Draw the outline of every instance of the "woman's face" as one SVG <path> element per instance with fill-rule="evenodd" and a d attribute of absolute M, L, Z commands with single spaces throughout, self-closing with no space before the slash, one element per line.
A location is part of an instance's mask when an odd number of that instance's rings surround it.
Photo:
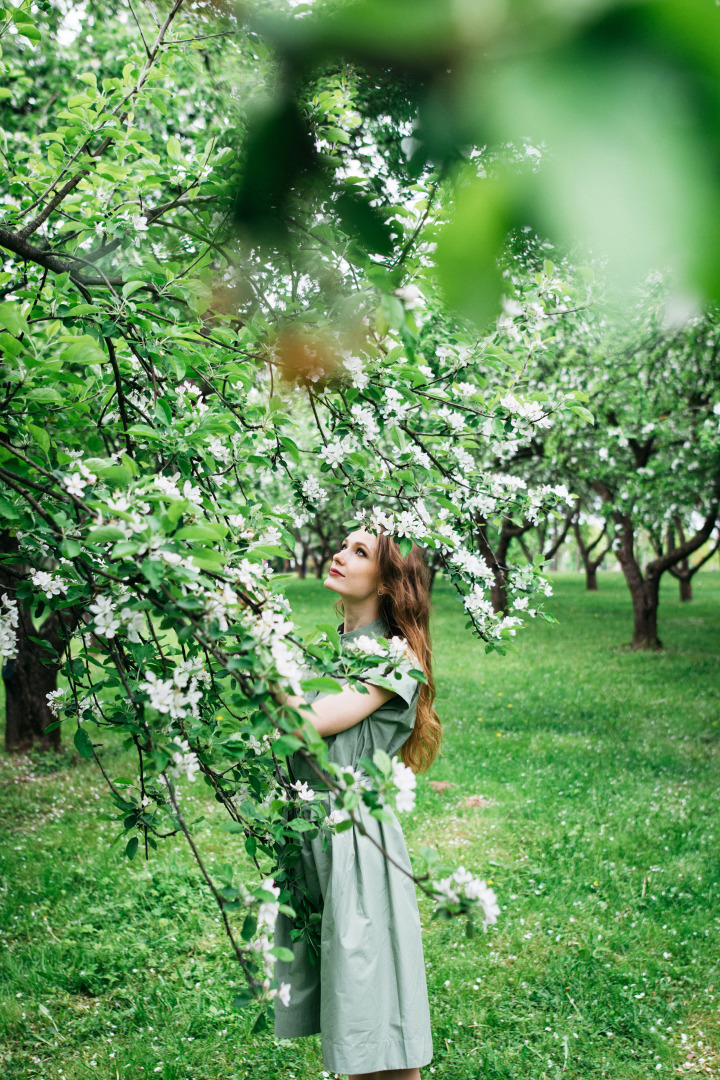
<path fill-rule="evenodd" d="M 357 602 L 366 600 L 373 595 L 377 596 L 378 580 L 377 549 L 377 537 L 361 529 L 350 534 L 343 540 L 339 551 L 333 556 L 332 564 L 324 585 L 347 599 Z"/>

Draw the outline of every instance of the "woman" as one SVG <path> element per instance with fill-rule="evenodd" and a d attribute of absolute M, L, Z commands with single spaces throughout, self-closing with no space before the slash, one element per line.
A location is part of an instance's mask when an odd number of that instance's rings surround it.
<path fill-rule="evenodd" d="M 293 885 L 317 912 L 322 912 L 319 962 L 312 957 L 296 927 L 281 913 L 276 926 L 276 943 L 294 950 L 293 962 L 276 962 L 276 979 L 291 985 L 289 1006 L 276 999 L 275 1036 L 286 1039 L 320 1032 L 325 1067 L 356 1080 L 419 1080 L 419 1068 L 432 1060 L 430 1022 L 418 908 L 413 881 L 353 826 L 330 837 L 302 834 L 300 859 L 293 871 Z M 434 698 L 429 635 L 429 573 L 417 546 L 403 559 L 393 538 L 361 529 L 348 535 L 334 558 L 324 586 L 338 594 L 344 617 L 340 638 L 345 643 L 362 636 L 404 637 L 427 678 L 427 686 L 404 673 L 393 691 L 364 681 L 367 694 L 348 686 L 335 696 L 312 693 L 288 699 L 327 741 L 330 761 L 353 768 L 380 748 L 391 756 L 400 752 L 404 762 L 417 772 L 428 768 L 440 747 L 440 724 L 431 704 Z M 402 831 L 393 813 L 391 823 L 378 822 L 361 802 L 357 814 L 367 830 L 398 865 L 411 870 Z M 287 759 L 291 779 L 323 794 L 317 776 L 297 754 Z"/>

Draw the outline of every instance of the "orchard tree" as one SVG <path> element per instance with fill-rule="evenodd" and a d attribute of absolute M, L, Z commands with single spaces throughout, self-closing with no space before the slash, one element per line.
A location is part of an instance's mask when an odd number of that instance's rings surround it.
<path fill-rule="evenodd" d="M 534 494 L 458 460 L 456 442 L 481 443 L 509 419 L 496 391 L 483 394 L 486 345 L 444 352 L 430 381 L 416 352 L 418 329 L 406 267 L 440 183 L 432 169 L 411 180 L 416 193 L 379 234 L 373 231 L 381 211 L 359 197 L 338 204 L 322 185 L 295 197 L 291 219 L 279 214 L 277 241 L 239 242 L 230 222 L 238 212 L 238 184 L 247 192 L 256 158 L 251 133 L 241 148 L 245 102 L 274 78 L 262 40 L 231 23 L 218 23 L 176 1 L 156 23 L 150 9 L 123 21 L 114 8 L 89 7 L 83 36 L 58 40 L 56 14 L 16 8 L 6 21 L 5 73 L 28 71 L 5 106 L 7 165 L 0 240 L 4 253 L 0 343 L 4 356 L 0 480 L 3 527 L 0 640 L 5 669 L 11 747 L 70 728 L 76 749 L 103 771 L 128 859 L 176 833 L 184 835 L 220 908 L 225 930 L 250 987 L 236 1002 L 272 1000 L 273 915 L 292 898 L 288 886 L 301 832 L 357 826 L 361 801 L 379 820 L 399 788 L 407 806 L 408 771 L 380 755 L 366 764 L 368 786 L 328 762 L 326 743 L 283 702 L 283 694 L 355 684 L 371 670 L 388 687 L 398 666 L 424 680 L 396 640 L 369 657 L 342 646 L 332 624 L 305 641 L 297 631 L 272 562 L 293 557 L 297 516 L 319 513 L 330 494 L 345 505 L 345 527 L 358 523 L 393 534 L 405 554 L 414 540 L 442 562 L 473 629 L 491 649 L 504 650 L 522 619 L 495 614 L 485 592 L 492 572 L 474 545 L 477 502 L 491 497 L 497 514 L 543 513 L 557 502 L 553 492 Z M 358 118 L 351 70 L 324 71 L 297 102 L 337 170 L 362 153 L 379 206 L 391 205 L 385 160 L 367 134 L 381 129 Z M 228 829 L 242 837 L 250 871 L 228 865 L 210 874 L 182 808 L 182 784 L 200 772 L 228 814 Z M 491 891 L 454 882 L 428 857 L 429 872 L 417 879 L 443 915 L 496 917 Z M 279 765 L 297 751 L 332 791 L 338 815 L 327 818 L 312 792 L 294 790 Z M 513 595 L 543 600 L 548 585 L 531 567 L 512 580 Z M 104 733 L 133 758 L 116 778 L 105 766 Z M 56 719 L 48 727 L 37 695 L 46 696 Z M 567 409 L 573 396 L 547 407 Z"/>
<path fill-rule="evenodd" d="M 566 494 L 485 468 L 486 459 L 554 417 L 570 426 L 583 388 L 517 397 L 517 365 L 509 368 L 485 322 L 504 284 L 495 266 L 510 222 L 565 203 L 542 181 L 529 188 L 485 182 L 483 155 L 466 147 L 506 141 L 518 103 L 547 108 L 567 136 L 554 161 L 556 182 L 571 180 L 577 139 L 587 136 L 582 93 L 561 106 L 567 89 L 596 90 L 577 58 L 596 28 L 563 14 L 532 16 L 519 4 L 495 21 L 448 3 L 356 3 L 245 25 L 178 1 L 138 11 L 118 3 L 67 7 L 70 22 L 58 27 L 58 8 L 25 2 L 2 9 L 4 164 L 0 341 L 5 360 L 0 472 L 3 524 L 0 648 L 20 677 L 38 657 L 59 672 L 62 684 L 49 695 L 57 726 L 70 725 L 78 753 L 96 762 L 107 782 L 128 858 L 178 832 L 185 837 L 221 912 L 226 933 L 249 986 L 235 1002 L 272 1001 L 273 920 L 281 903 L 289 913 L 290 883 L 301 833 L 361 826 L 360 803 L 381 821 L 398 789 L 406 807 L 412 775 L 380 754 L 365 764 L 367 785 L 328 762 L 326 743 L 284 701 L 284 694 L 358 683 L 370 670 L 391 689 L 397 667 L 424 681 L 397 640 L 370 656 L 343 647 L 331 623 L 303 641 L 271 564 L 293 557 L 297 514 L 319 512 L 325 489 L 342 499 L 350 525 L 386 530 L 407 554 L 414 539 L 444 567 L 473 632 L 502 653 L 523 619 L 495 612 L 488 593 L 496 576 L 477 541 L 481 522 L 541 520 Z M 697 214 L 715 222 L 711 167 L 694 153 L 696 137 L 713 147 L 714 125 L 681 125 L 695 97 L 679 95 L 658 133 L 656 80 L 645 54 L 663 60 L 642 5 L 628 22 L 622 71 L 635 79 L 634 107 L 660 141 L 640 149 L 668 181 L 642 229 L 665 249 L 666 202 L 689 208 L 672 222 L 691 236 Z M 228 814 L 228 829 L 243 838 L 248 864 L 208 870 L 182 808 L 182 785 L 200 772 Z M 492 891 L 441 871 L 428 853 L 428 873 L 415 879 L 443 915 L 496 917 Z M 508 608 L 539 613 L 549 586 L 529 564 L 507 572 Z M 313 792 L 288 785 L 281 762 L 297 751 L 327 786 L 343 821 L 328 817 Z M 545 32 L 563 91 L 530 65 L 519 47 L 537 27 Z M 703 40 L 681 39 L 688 86 L 703 85 L 710 61 Z M 431 348 L 430 318 L 438 322 L 447 301 L 475 324 Z M 712 284 L 714 267 L 677 231 L 692 279 Z M 105 769 L 102 738 L 112 733 L 131 759 L 116 778 Z M 606 115 L 620 119 L 626 98 L 613 94 Z M 682 8 L 664 3 L 661 20 L 673 27 Z M 300 481 L 309 460 L 317 472 L 317 489 Z M 630 209 L 646 195 L 630 185 Z M 416 308 L 418 294 L 429 300 L 429 316 Z M 268 497 L 281 477 L 286 495 Z M 82 10 L 83 34 L 70 30 Z"/>
<path fill-rule="evenodd" d="M 599 303 L 556 323 L 549 348 L 550 362 L 538 366 L 530 377 L 531 387 L 556 393 L 579 384 L 587 391 L 595 425 L 555 424 L 544 449 L 572 486 L 591 506 L 595 496 L 606 519 L 616 555 L 628 584 L 634 612 L 632 648 L 661 648 L 657 622 L 661 574 L 679 567 L 707 544 L 716 526 L 720 504 L 720 434 L 718 422 L 720 381 L 718 312 L 713 308 L 673 323 L 672 297 L 665 280 L 655 276 L 631 308 L 611 310 Z M 644 564 L 638 547 L 641 533 L 650 537 L 655 552 Z M 678 526 L 679 522 L 690 523 L 688 533 Z"/>
<path fill-rule="evenodd" d="M 589 535 L 590 523 L 583 521 L 583 513 L 578 513 L 574 519 L 573 528 L 579 557 L 585 569 L 586 581 L 586 590 L 591 591 L 598 591 L 597 572 L 612 549 L 612 540 L 608 535 L 608 522 L 604 518 L 602 529 L 594 528 L 595 536 Z"/>

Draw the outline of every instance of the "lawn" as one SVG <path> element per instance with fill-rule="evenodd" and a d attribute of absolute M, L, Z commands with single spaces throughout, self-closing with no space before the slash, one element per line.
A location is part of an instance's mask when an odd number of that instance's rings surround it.
<path fill-rule="evenodd" d="M 599 593 L 586 594 L 580 574 L 555 575 L 551 607 L 560 624 L 533 623 L 506 657 L 491 656 L 463 630 L 462 610 L 447 585 L 439 581 L 434 594 L 433 631 L 438 710 L 445 727 L 444 754 L 418 783 L 418 810 L 402 819 L 411 854 L 428 844 L 492 882 L 502 909 L 497 925 L 469 939 L 461 923 L 436 923 L 421 899 L 435 1054 L 423 1080 L 594 1078 L 633 1080 L 659 1075 L 720 1077 L 720 783 L 720 573 L 697 577 L 693 603 L 679 604 L 676 582 L 666 581 L 661 606 L 662 654 L 630 653 L 624 646 L 631 636 L 629 597 L 619 575 L 601 575 Z M 97 769 L 69 750 L 57 756 L 0 757 L 4 820 L 0 854 L 0 1067 L 6 1080 L 155 1077 L 165 1080 L 315 1080 L 323 1075 L 318 1039 L 276 1043 L 270 1033 L 249 1034 L 254 1015 L 231 1010 L 233 987 L 240 984 L 212 904 L 181 839 L 167 840 L 149 862 L 124 860 L 114 824 L 94 817 L 108 806 Z M 210 864 L 242 859 L 240 843 L 220 829 L 224 818 L 199 780 L 185 797 L 186 813 L 205 816 L 195 831 Z M 316 581 L 295 582 L 287 590 L 302 627 L 328 619 L 332 599 Z M 104 760 L 116 776 L 123 768 L 115 749 Z M 441 793 L 428 782 L 448 781 Z"/>

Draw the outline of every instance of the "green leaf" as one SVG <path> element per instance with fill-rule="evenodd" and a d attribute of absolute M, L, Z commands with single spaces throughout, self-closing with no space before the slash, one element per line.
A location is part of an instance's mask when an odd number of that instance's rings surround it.
<path fill-rule="evenodd" d="M 265 1011 L 261 1011 L 257 1017 L 251 1029 L 251 1033 L 258 1033 L 263 1031 L 267 1026 L 267 1020 Z"/>
<path fill-rule="evenodd" d="M 273 946 L 269 951 L 271 955 L 275 956 L 279 960 L 286 963 L 292 963 L 294 959 L 294 955 L 291 949 L 281 946 Z"/>
<path fill-rule="evenodd" d="M 477 326 L 483 327 L 498 314 L 503 286 L 498 260 L 510 225 L 509 202 L 510 179 L 505 175 L 502 180 L 475 179 L 460 189 L 457 196 L 452 220 L 441 231 L 437 242 L 436 257 L 440 284 L 447 302 L 473 321 Z"/>
<path fill-rule="evenodd" d="M 180 142 L 176 136 L 170 136 L 167 141 L 166 148 L 168 156 L 173 159 L 177 160 L 182 158 L 182 150 Z"/>
<path fill-rule="evenodd" d="M 318 624 L 317 629 L 326 634 L 328 639 L 335 648 L 340 648 L 340 638 L 336 626 L 329 623 L 321 623 L 323 624 Z"/>
<path fill-rule="evenodd" d="M 273 750 L 276 756 L 285 757 L 302 747 L 303 743 L 295 737 L 290 735 L 284 735 L 273 742 Z"/>
<path fill-rule="evenodd" d="M 334 679 L 327 676 L 319 676 L 300 681 L 303 691 L 313 691 L 315 690 L 327 692 L 331 694 L 336 694 L 342 691 L 343 686 Z"/>
<path fill-rule="evenodd" d="M 28 328 L 26 320 L 21 311 L 19 304 L 11 302 L 0 303 L 0 325 L 10 333 L 15 336 L 28 332 Z"/>
<path fill-rule="evenodd" d="M 141 571 L 143 575 L 154 588 L 158 588 L 165 576 L 165 568 L 164 564 L 158 561 L 146 559 L 141 565 Z"/>
<path fill-rule="evenodd" d="M 204 540 L 215 542 L 224 539 L 228 532 L 228 527 L 220 523 L 205 522 L 186 526 L 179 529 L 175 534 L 175 539 Z"/>
<path fill-rule="evenodd" d="M 20 515 L 18 509 L 4 498 L 0 498 L 0 517 L 4 519 L 7 522 L 20 520 Z"/>
<path fill-rule="evenodd" d="M 125 539 L 125 534 L 119 527 L 107 525 L 99 527 L 90 531 L 87 536 L 88 543 L 103 543 Z"/>
<path fill-rule="evenodd" d="M 35 425 L 28 423 L 27 426 L 29 432 L 31 433 L 46 455 L 49 453 L 50 445 L 50 439 L 48 433 L 44 428 L 40 428 Z"/>
<path fill-rule="evenodd" d="M 147 286 L 147 282 L 140 280 L 128 280 L 122 287 L 122 293 L 123 297 L 127 298 L 140 289 Z"/>
<path fill-rule="evenodd" d="M 84 758 L 89 759 L 93 758 L 93 752 L 92 741 L 84 728 L 79 725 L 76 729 L 73 740 L 78 753 Z"/>
<path fill-rule="evenodd" d="M 135 836 L 130 839 L 127 844 L 124 853 L 130 860 L 134 859 L 138 849 L 139 843 L 139 839 Z"/>
<path fill-rule="evenodd" d="M 74 540 L 65 538 L 60 544 L 60 548 L 65 557 L 72 559 L 80 555 L 82 551 L 82 545 Z"/>
<path fill-rule="evenodd" d="M 255 997 L 249 989 L 242 989 L 234 997 L 231 1004 L 232 1008 L 240 1011 L 256 1000 Z"/>
<path fill-rule="evenodd" d="M 63 358 L 66 362 L 91 365 L 97 365 L 107 363 L 107 357 L 94 338 L 89 335 L 82 336 L 72 339 L 63 351 Z"/>
<path fill-rule="evenodd" d="M 374 764 L 383 775 L 387 778 L 392 777 L 392 762 L 388 754 L 383 749 L 376 749 L 372 759 Z"/>
<path fill-rule="evenodd" d="M 219 572 L 225 568 L 227 560 L 224 551 L 207 548 L 201 549 L 193 549 L 187 552 L 192 558 L 194 564 L 201 569 Z"/>

